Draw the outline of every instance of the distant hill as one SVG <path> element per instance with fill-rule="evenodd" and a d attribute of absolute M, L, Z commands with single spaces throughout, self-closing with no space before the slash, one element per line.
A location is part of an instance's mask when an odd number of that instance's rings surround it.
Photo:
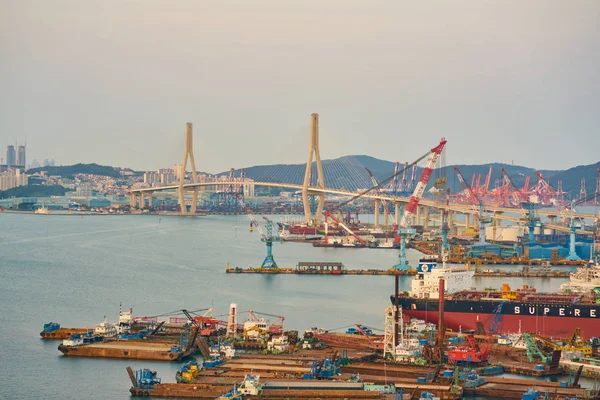
<path fill-rule="evenodd" d="M 493 189 L 497 183 L 502 183 L 501 167 L 503 167 L 515 186 L 519 188 L 523 187 L 526 177 L 530 178 L 530 187 L 538 183 L 537 171 L 554 187 L 562 179 L 563 190 L 571 193 L 572 198 L 576 198 L 579 193 L 580 180 L 583 176 L 586 180 L 587 193 L 592 194 L 595 189 L 596 169 L 600 166 L 600 162 L 591 165 L 575 167 L 565 171 L 560 170 L 536 170 L 528 167 L 498 163 L 493 163 L 478 165 L 456 165 L 470 186 L 474 175 L 476 183 L 479 178 L 482 185 L 491 166 L 492 172 L 490 177 L 489 190 Z M 365 155 L 353 155 L 322 161 L 326 186 L 333 188 L 363 189 L 373 187 L 370 178 L 365 168 L 369 168 L 380 183 L 393 175 L 395 166 L 394 162 L 379 159 Z M 271 165 L 254 166 L 246 168 L 246 176 L 257 181 L 285 182 L 289 183 L 302 184 L 305 170 L 305 164 L 279 164 Z M 436 169 L 427 190 L 431 188 L 436 177 L 446 177 L 447 187 L 454 193 L 460 192 L 462 188 L 452 165 Z M 315 184 L 317 173 L 316 165 L 313 161 L 313 184 Z M 416 181 L 420 176 L 423 168 L 417 167 L 416 174 Z M 409 180 L 412 172 L 410 167 L 406 174 Z M 240 168 L 233 173 L 236 177 L 240 176 Z M 217 175 L 229 175 L 228 171 Z"/>
<path fill-rule="evenodd" d="M 594 193 L 596 188 L 596 179 L 598 175 L 598 168 L 600 168 L 600 161 L 595 164 L 577 166 L 564 171 L 560 171 L 551 177 L 554 180 L 562 180 L 563 184 L 563 190 L 571 193 L 571 198 L 579 198 L 579 194 L 581 185 L 581 179 L 584 177 L 587 194 L 588 196 Z"/>
<path fill-rule="evenodd" d="M 85 174 L 90 174 L 113 177 L 120 177 L 120 169 L 115 167 L 98 165 L 94 163 L 90 164 L 83 164 L 79 163 L 71 166 L 49 166 L 30 169 L 26 172 L 29 174 L 33 174 L 39 172 L 46 171 L 48 175 L 54 175 L 72 178 L 75 175 L 80 173 Z"/>

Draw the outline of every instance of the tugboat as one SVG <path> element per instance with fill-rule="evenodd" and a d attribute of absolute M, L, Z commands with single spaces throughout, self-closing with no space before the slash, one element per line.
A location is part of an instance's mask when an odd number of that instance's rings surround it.
<path fill-rule="evenodd" d="M 560 285 L 561 292 L 566 293 L 581 293 L 585 294 L 593 292 L 600 292 L 600 264 L 597 260 L 594 264 L 592 253 L 590 257 L 589 263 L 582 267 L 577 267 L 575 272 L 570 273 L 570 282 Z"/>
<path fill-rule="evenodd" d="M 260 375 L 246 375 L 243 381 L 239 387 L 234 386 L 230 391 L 217 398 L 217 400 L 240 400 L 249 396 L 258 396 L 262 389 L 262 385 L 260 382 Z"/>
<path fill-rule="evenodd" d="M 42 206 L 34 211 L 34 214 L 50 214 L 50 212 L 48 208 L 47 209 L 43 203 Z"/>

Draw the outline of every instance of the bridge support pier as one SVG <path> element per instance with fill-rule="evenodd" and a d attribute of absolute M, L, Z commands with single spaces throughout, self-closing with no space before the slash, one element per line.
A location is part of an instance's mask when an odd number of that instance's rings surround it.
<path fill-rule="evenodd" d="M 416 209 L 416 225 L 421 225 L 421 206 L 418 206 Z"/>
<path fill-rule="evenodd" d="M 424 224 L 424 228 L 427 230 L 429 226 L 430 219 L 429 214 L 429 207 L 424 205 L 423 210 Z"/>
<path fill-rule="evenodd" d="M 151 209 L 153 208 L 153 194 L 152 192 L 148 192 L 147 196 L 148 198 L 148 208 Z"/>
<path fill-rule="evenodd" d="M 385 208 L 384 206 L 384 227 L 388 228 L 388 220 L 389 216 L 387 204 Z"/>
<path fill-rule="evenodd" d="M 379 199 L 375 199 L 374 203 L 375 207 L 374 212 L 374 223 L 375 227 L 378 227 L 379 225 L 380 207 L 381 203 Z"/>
<path fill-rule="evenodd" d="M 394 207 L 395 223 L 398 227 L 399 224 L 400 216 L 400 206 L 399 202 L 394 202 Z"/>
<path fill-rule="evenodd" d="M 146 193 L 142 192 L 140 194 L 140 203 L 139 208 L 143 210 L 145 207 L 145 194 Z"/>
<path fill-rule="evenodd" d="M 134 193 L 130 193 L 129 196 L 129 202 L 130 208 L 134 208 L 136 206 L 137 200 L 137 195 Z"/>
<path fill-rule="evenodd" d="M 316 225 L 322 220 L 325 194 L 322 192 L 316 193 L 319 197 L 316 213 L 314 219 L 310 207 L 310 203 L 308 197 L 311 193 L 309 189 L 310 183 L 312 162 L 314 153 L 316 163 L 318 180 L 317 184 L 320 189 L 324 189 L 324 177 L 320 154 L 319 147 L 319 121 L 317 112 L 316 113 L 311 114 L 311 132 L 310 136 L 308 160 L 306 166 L 302 192 L 303 205 L 305 216 L 304 221 L 308 223 L 314 220 Z"/>
<path fill-rule="evenodd" d="M 193 151 L 193 127 L 191 121 L 186 124 L 186 147 L 183 164 L 181 168 L 178 193 L 180 209 L 183 215 L 188 214 L 185 201 L 184 182 L 188 159 L 189 156 L 192 169 L 192 183 L 197 183 L 197 176 Z M 190 210 L 191 215 L 195 215 L 198 198 L 198 193 L 197 189 L 193 189 L 193 197 Z"/>
<path fill-rule="evenodd" d="M 471 214 L 467 213 L 465 213 L 465 229 L 466 229 L 470 228 L 471 224 Z"/>

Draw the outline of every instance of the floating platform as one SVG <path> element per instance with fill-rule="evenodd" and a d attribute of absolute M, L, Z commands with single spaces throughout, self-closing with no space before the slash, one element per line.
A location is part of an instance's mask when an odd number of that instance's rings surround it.
<path fill-rule="evenodd" d="M 45 340 L 62 340 L 67 339 L 71 337 L 71 335 L 78 334 L 84 334 L 90 331 L 93 331 L 93 328 L 61 328 L 48 332 L 43 332 L 45 331 L 40 332 L 41 338 Z"/>
<path fill-rule="evenodd" d="M 72 346 L 59 345 L 58 350 L 62 352 L 64 356 L 75 357 L 93 357 L 148 360 L 167 361 L 175 361 L 194 354 L 197 350 L 196 346 L 183 350 L 174 350 L 179 343 L 167 342 L 153 342 L 133 340 L 117 340 L 115 341 L 102 342 Z"/>
<path fill-rule="evenodd" d="M 575 398 L 579 400 L 600 398 L 597 393 L 590 389 L 571 387 L 566 387 L 558 382 L 551 382 L 523 379 L 500 378 L 486 377 L 484 383 L 477 387 L 464 387 L 465 394 L 481 396 L 497 396 L 501 392 L 504 399 L 521 399 L 523 394 L 529 389 L 533 389 L 539 392 L 542 397 L 546 391 L 551 398 Z"/>
<path fill-rule="evenodd" d="M 207 385 L 195 383 L 191 384 L 177 383 L 159 383 L 150 388 L 141 388 L 131 387 L 130 392 L 132 396 L 141 396 L 160 397 L 165 398 L 169 397 L 186 398 L 209 399 L 214 400 L 230 390 L 230 386 L 219 386 Z"/>

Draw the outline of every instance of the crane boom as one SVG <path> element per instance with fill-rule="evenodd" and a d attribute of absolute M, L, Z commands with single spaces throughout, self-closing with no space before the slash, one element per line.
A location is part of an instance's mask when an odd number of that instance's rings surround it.
<path fill-rule="evenodd" d="M 470 204 L 477 205 L 479 202 L 477 197 L 471 188 L 465 181 L 463 176 L 456 166 L 453 166 L 454 170 L 464 191 L 466 192 L 467 196 L 467 200 L 468 200 Z"/>
<path fill-rule="evenodd" d="M 439 144 L 431 150 L 431 153 L 424 169 L 411 197 L 407 206 L 405 207 L 400 226 L 404 228 L 408 227 L 408 217 L 415 213 L 417 207 L 433 172 L 433 169 L 441 156 L 443 149 L 447 142 L 443 137 Z"/>
<path fill-rule="evenodd" d="M 240 193 L 235 193 L 236 196 L 240 205 L 251 222 L 251 224 L 255 226 L 259 231 L 263 239 L 266 241 L 269 239 L 262 229 L 259 224 L 256 220 L 253 215 L 249 210 L 247 206 L 244 202 L 239 194 Z"/>
<path fill-rule="evenodd" d="M 401 190 L 402 192 L 406 192 L 408 187 L 407 176 L 408 162 L 405 162 L 405 164 L 402 175 L 401 184 Z"/>
<path fill-rule="evenodd" d="M 332 215 L 329 211 L 325 211 L 325 219 L 326 225 L 329 218 L 330 218 L 340 226 L 358 241 L 362 244 L 366 244 L 366 241 L 365 241 L 357 235 L 349 228 L 339 220 Z M 328 241 L 328 237 L 326 233 L 325 240 L 327 244 Z"/>
<path fill-rule="evenodd" d="M 413 164 L 411 171 L 411 178 L 409 182 L 407 187 L 407 191 L 413 189 L 414 184 L 416 176 L 417 165 L 415 164 Z"/>

